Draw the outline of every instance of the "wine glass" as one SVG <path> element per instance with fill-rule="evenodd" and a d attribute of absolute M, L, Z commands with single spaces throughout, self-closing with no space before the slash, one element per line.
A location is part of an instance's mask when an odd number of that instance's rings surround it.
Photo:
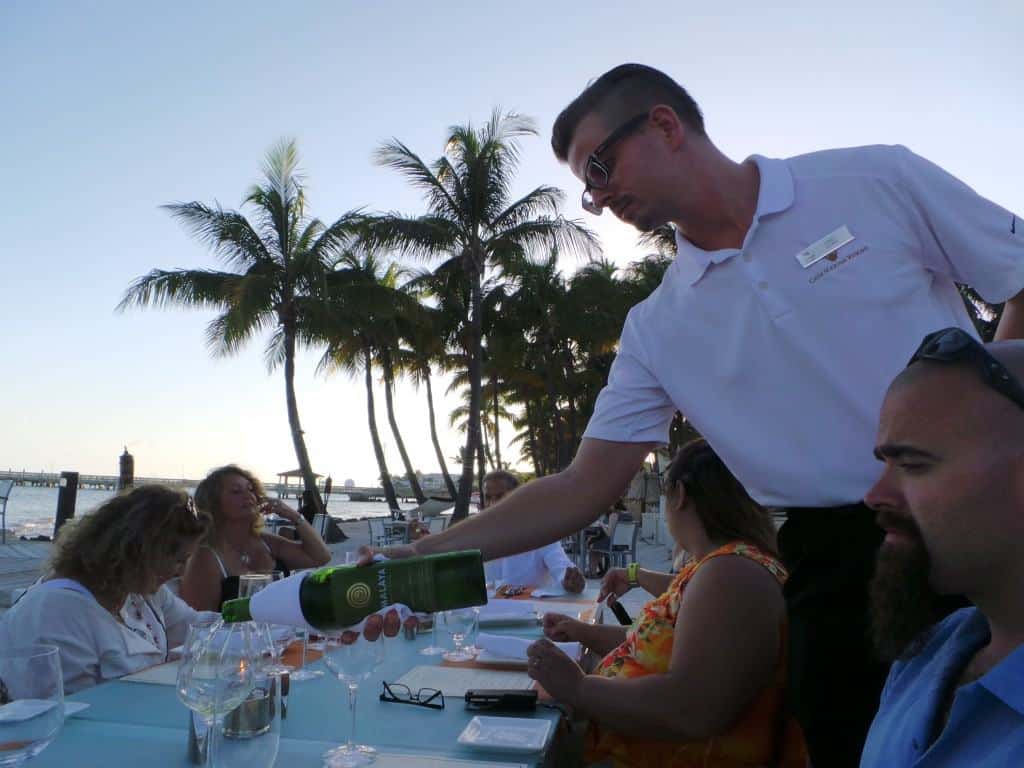
<path fill-rule="evenodd" d="M 0 650 L 0 740 L 0 767 L 19 766 L 38 754 L 53 740 L 61 729 L 64 718 L 64 700 L 62 672 L 58 647 L 51 645 L 31 645 Z"/>
<path fill-rule="evenodd" d="M 254 625 L 248 622 L 228 624 L 216 621 L 193 624 L 188 630 L 177 675 L 176 689 L 179 700 L 202 720 L 202 735 L 197 734 L 200 754 L 206 754 L 206 765 L 216 764 L 210 746 L 217 742 L 208 738 L 219 718 L 240 706 L 248 697 L 255 685 L 260 656 Z"/>
<path fill-rule="evenodd" d="M 294 668 L 282 662 L 281 656 L 286 648 L 295 638 L 294 631 L 288 627 L 263 623 L 256 623 L 257 640 L 261 653 L 269 658 L 263 669 L 266 674 L 277 675 L 292 672 Z M 248 573 L 239 576 L 239 598 L 249 598 L 268 586 L 274 581 L 281 578 L 281 571 L 272 571 L 265 573 Z"/>
<path fill-rule="evenodd" d="M 376 758 L 376 748 L 355 743 L 356 703 L 359 682 L 370 677 L 376 667 L 383 661 L 385 645 L 382 637 L 375 641 L 369 641 L 360 633 L 348 630 L 339 635 L 328 638 L 328 650 L 324 657 L 327 667 L 341 683 L 347 687 L 350 715 L 349 737 L 346 744 L 324 752 L 325 764 L 331 768 L 348 768 L 371 764 Z"/>
<path fill-rule="evenodd" d="M 473 607 L 450 610 L 440 613 L 441 622 L 446 632 L 451 635 L 455 646 L 454 650 L 446 651 L 442 657 L 448 661 L 459 662 L 472 660 L 475 655 L 462 645 L 466 637 L 472 630 L 478 613 Z"/>

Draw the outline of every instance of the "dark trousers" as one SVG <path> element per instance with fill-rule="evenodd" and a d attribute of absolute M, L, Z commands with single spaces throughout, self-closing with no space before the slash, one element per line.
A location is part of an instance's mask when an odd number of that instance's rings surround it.
<path fill-rule="evenodd" d="M 779 532 L 780 555 L 790 574 L 784 590 L 789 618 L 789 705 L 804 730 L 813 768 L 843 768 L 858 766 L 867 731 L 876 712 L 888 667 L 876 658 L 870 636 L 869 611 L 869 583 L 873 573 L 876 554 L 884 535 L 875 523 L 875 514 L 862 504 L 826 509 L 788 509 L 786 521 Z"/>

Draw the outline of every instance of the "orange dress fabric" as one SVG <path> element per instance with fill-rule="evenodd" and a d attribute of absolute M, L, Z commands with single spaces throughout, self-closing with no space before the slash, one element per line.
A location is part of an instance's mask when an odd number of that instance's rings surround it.
<path fill-rule="evenodd" d="M 609 760 L 617 766 L 747 768 L 753 766 L 804 767 L 807 763 L 806 751 L 799 726 L 783 714 L 786 680 L 786 631 L 783 623 L 779 653 L 772 682 L 759 693 L 748 709 L 729 730 L 711 739 L 691 742 L 663 742 L 636 737 L 593 722 L 586 733 L 586 762 Z M 747 557 L 762 565 L 782 584 L 788 575 L 778 560 L 752 545 L 741 542 L 732 542 L 685 566 L 661 596 L 647 603 L 627 633 L 625 641 L 603 659 L 593 673 L 607 677 L 633 678 L 668 672 L 673 645 L 675 625 L 684 589 L 698 569 L 711 558 L 728 555 Z"/>

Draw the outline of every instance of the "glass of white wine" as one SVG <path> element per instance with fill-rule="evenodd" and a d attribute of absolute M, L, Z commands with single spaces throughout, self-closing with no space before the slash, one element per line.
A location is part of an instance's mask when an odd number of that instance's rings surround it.
<path fill-rule="evenodd" d="M 50 744 L 62 728 L 64 717 L 64 700 L 62 674 L 58 647 L 51 645 L 33 645 L 20 648 L 0 648 L 0 765 L 5 768 L 19 766 L 38 754 Z"/>
<path fill-rule="evenodd" d="M 213 622 L 192 625 L 189 629 L 183 648 L 181 661 L 178 670 L 176 689 L 179 700 L 200 718 L 203 726 L 201 734 L 197 733 L 199 753 L 206 756 L 205 765 L 216 766 L 215 749 L 216 739 L 209 738 L 219 719 L 243 703 L 255 686 L 257 669 L 261 662 L 255 627 L 249 623 L 228 624 Z"/>
<path fill-rule="evenodd" d="M 465 638 L 471 634 L 478 615 L 478 610 L 472 607 L 444 611 L 435 616 L 440 616 L 442 625 L 447 633 L 452 637 L 454 644 L 454 649 L 443 654 L 442 658 L 448 661 L 456 662 L 471 661 L 476 655 L 464 645 Z"/>

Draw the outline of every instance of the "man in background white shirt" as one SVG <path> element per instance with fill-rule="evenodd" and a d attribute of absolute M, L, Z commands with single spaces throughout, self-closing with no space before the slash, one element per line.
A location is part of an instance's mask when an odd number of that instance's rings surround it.
<path fill-rule="evenodd" d="M 560 542 L 556 541 L 541 548 L 490 561 L 485 564 L 486 579 L 500 588 L 548 586 L 559 585 L 570 593 L 581 593 L 585 586 L 585 579 L 581 571 L 573 565 L 561 546 Z M 495 470 L 485 476 L 483 486 L 484 491 L 481 508 L 486 509 L 513 491 L 520 483 L 513 473 L 502 470 Z"/>

